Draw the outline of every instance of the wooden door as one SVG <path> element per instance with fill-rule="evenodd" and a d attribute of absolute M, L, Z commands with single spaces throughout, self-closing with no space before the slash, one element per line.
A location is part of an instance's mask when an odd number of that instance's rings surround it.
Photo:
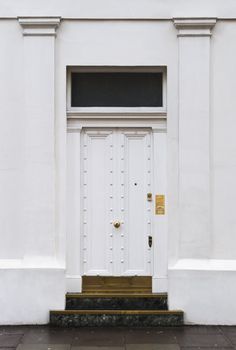
<path fill-rule="evenodd" d="M 95 128 L 88 128 L 83 131 L 81 140 L 82 152 L 81 158 L 82 220 L 81 230 L 82 240 L 82 263 L 84 275 L 119 276 L 150 276 L 152 272 L 152 249 L 149 245 L 148 237 L 152 235 L 152 217 L 151 204 L 147 199 L 147 193 L 152 192 L 152 135 L 150 129 Z"/>

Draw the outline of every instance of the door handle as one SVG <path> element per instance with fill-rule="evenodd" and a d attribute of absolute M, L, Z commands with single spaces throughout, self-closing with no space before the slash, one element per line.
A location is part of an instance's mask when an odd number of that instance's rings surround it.
<path fill-rule="evenodd" d="M 119 228 L 120 226 L 120 222 L 119 221 L 115 221 L 114 223 L 113 221 L 113 225 L 115 228 Z"/>

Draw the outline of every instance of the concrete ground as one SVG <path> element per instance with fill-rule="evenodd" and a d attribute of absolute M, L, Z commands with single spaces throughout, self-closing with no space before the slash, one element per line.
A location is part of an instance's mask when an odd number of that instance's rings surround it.
<path fill-rule="evenodd" d="M 198 350 L 203 349 L 208 350 L 217 349 L 225 350 L 236 349 L 236 327 L 218 326 L 187 326 L 176 328 L 141 328 L 137 329 L 117 328 L 79 328 L 75 329 L 55 328 L 47 326 L 0 326 L 0 350 L 92 350 L 191 350 Z"/>

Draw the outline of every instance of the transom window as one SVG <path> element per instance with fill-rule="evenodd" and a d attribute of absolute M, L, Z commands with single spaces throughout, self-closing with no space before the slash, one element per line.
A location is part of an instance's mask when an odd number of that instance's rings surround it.
<path fill-rule="evenodd" d="M 106 108 L 111 109 L 124 109 L 129 110 L 143 108 L 141 109 L 163 110 L 165 107 L 165 70 L 160 68 L 146 68 L 120 68 L 97 68 L 78 68 L 69 68 L 68 73 L 68 95 L 67 102 L 69 110 L 85 110 Z"/>
<path fill-rule="evenodd" d="M 163 107 L 162 78 L 162 73 L 142 73 L 102 72 L 88 73 L 72 72 L 71 79 L 71 106 L 74 107 Z"/>

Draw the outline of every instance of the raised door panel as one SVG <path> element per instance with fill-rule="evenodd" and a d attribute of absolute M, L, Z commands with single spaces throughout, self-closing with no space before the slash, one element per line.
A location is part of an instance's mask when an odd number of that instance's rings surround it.
<path fill-rule="evenodd" d="M 114 158 L 113 132 L 109 130 L 85 130 L 82 139 L 82 182 L 81 187 L 83 192 L 82 199 L 82 214 L 83 218 L 82 222 L 83 272 L 86 275 L 111 275 L 113 259 L 112 254 L 112 243 L 111 224 L 113 216 L 113 189 L 114 181 L 113 176 Z"/>
<path fill-rule="evenodd" d="M 148 244 L 148 236 L 151 235 L 151 204 L 147 199 L 147 193 L 151 191 L 152 173 L 151 169 L 152 165 L 151 146 L 151 135 L 149 131 L 143 131 L 124 131 L 121 135 L 121 149 L 123 153 L 121 156 L 121 189 L 124 193 L 121 193 L 121 203 L 120 208 L 123 221 L 121 237 L 123 237 L 121 244 L 121 250 L 124 254 L 121 257 L 121 275 L 151 275 L 151 249 Z"/>

